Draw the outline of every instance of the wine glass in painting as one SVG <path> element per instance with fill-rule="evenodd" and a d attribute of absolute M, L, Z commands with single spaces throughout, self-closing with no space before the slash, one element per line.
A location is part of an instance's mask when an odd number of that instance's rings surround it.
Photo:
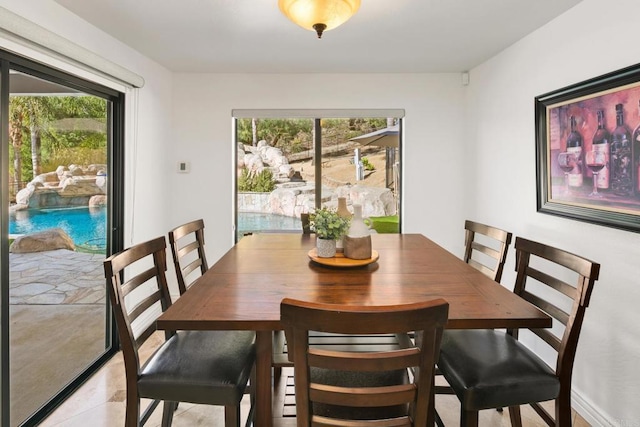
<path fill-rule="evenodd" d="M 561 152 L 558 156 L 558 166 L 564 173 L 564 183 L 565 185 L 564 194 L 567 195 L 570 193 L 569 188 L 569 173 L 573 170 L 576 165 L 576 158 L 575 153 L 569 152 Z"/>
<path fill-rule="evenodd" d="M 602 193 L 598 193 L 597 182 L 598 173 L 606 166 L 605 152 L 601 151 L 592 150 L 585 153 L 585 158 L 586 166 L 592 171 L 593 175 L 593 189 L 589 196 L 590 197 L 602 197 Z"/>

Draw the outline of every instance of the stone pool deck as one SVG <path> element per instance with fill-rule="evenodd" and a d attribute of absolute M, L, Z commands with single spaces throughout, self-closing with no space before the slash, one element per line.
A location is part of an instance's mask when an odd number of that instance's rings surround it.
<path fill-rule="evenodd" d="M 10 275 L 10 288 L 9 293 L 11 305 L 50 305 L 73 304 L 91 304 L 104 303 L 105 293 L 105 282 L 103 268 L 104 255 L 76 252 L 62 249 L 52 251 L 16 254 L 9 253 Z"/>

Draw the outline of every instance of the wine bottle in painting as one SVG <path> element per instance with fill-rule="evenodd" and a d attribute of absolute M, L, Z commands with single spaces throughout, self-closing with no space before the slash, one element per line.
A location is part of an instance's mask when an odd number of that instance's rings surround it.
<path fill-rule="evenodd" d="M 592 150 L 598 152 L 604 153 L 605 164 L 604 166 L 595 177 L 597 188 L 602 189 L 609 189 L 610 171 L 610 134 L 606 129 L 604 121 L 604 110 L 597 110 L 597 120 L 598 126 L 596 131 L 594 134 L 592 142 Z"/>
<path fill-rule="evenodd" d="M 632 140 L 633 142 L 633 159 L 634 157 L 633 171 L 635 174 L 634 184 L 634 188 L 636 196 L 640 197 L 640 122 L 633 132 Z M 640 121 L 640 101 L 639 99 L 638 108 L 638 117 Z"/>
<path fill-rule="evenodd" d="M 576 120 L 573 114 L 570 118 L 570 128 L 571 130 L 566 141 L 566 152 L 573 154 L 576 159 L 573 170 L 568 175 L 568 185 L 571 187 L 581 187 L 583 184 L 583 140 L 581 134 L 576 129 Z"/>
<path fill-rule="evenodd" d="M 626 197 L 632 194 L 634 188 L 632 178 L 634 175 L 632 171 L 632 159 L 631 136 L 630 132 L 624 122 L 623 104 L 616 104 L 616 127 L 612 133 L 611 143 L 610 160 L 611 171 L 610 172 L 610 187 L 615 194 Z"/>

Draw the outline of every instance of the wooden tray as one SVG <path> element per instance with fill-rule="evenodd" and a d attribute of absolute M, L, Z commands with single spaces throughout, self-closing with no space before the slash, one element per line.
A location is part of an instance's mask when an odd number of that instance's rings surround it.
<path fill-rule="evenodd" d="M 330 258 L 318 257 L 316 248 L 314 248 L 308 252 L 309 258 L 316 263 L 331 267 L 346 268 L 365 266 L 375 262 L 378 260 L 379 256 L 378 252 L 373 249 L 371 258 L 359 260 L 360 259 L 354 259 L 346 258 L 343 253 L 337 253 L 334 257 Z"/>

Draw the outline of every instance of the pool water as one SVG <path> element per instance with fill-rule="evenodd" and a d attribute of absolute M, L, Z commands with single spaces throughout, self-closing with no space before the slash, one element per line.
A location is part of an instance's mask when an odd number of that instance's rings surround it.
<path fill-rule="evenodd" d="M 80 208 L 38 209 L 30 209 L 13 212 L 10 216 L 9 233 L 18 235 L 35 233 L 50 228 L 62 228 L 71 238 L 77 247 L 93 251 L 105 251 L 107 231 L 106 220 L 106 207 L 98 208 L 78 207 Z"/>
<path fill-rule="evenodd" d="M 291 231 L 298 231 L 302 232 L 302 226 L 299 218 L 269 213 L 249 212 L 238 212 L 238 219 L 237 234 L 239 239 L 247 233 L 252 232 L 258 232 Z"/>

